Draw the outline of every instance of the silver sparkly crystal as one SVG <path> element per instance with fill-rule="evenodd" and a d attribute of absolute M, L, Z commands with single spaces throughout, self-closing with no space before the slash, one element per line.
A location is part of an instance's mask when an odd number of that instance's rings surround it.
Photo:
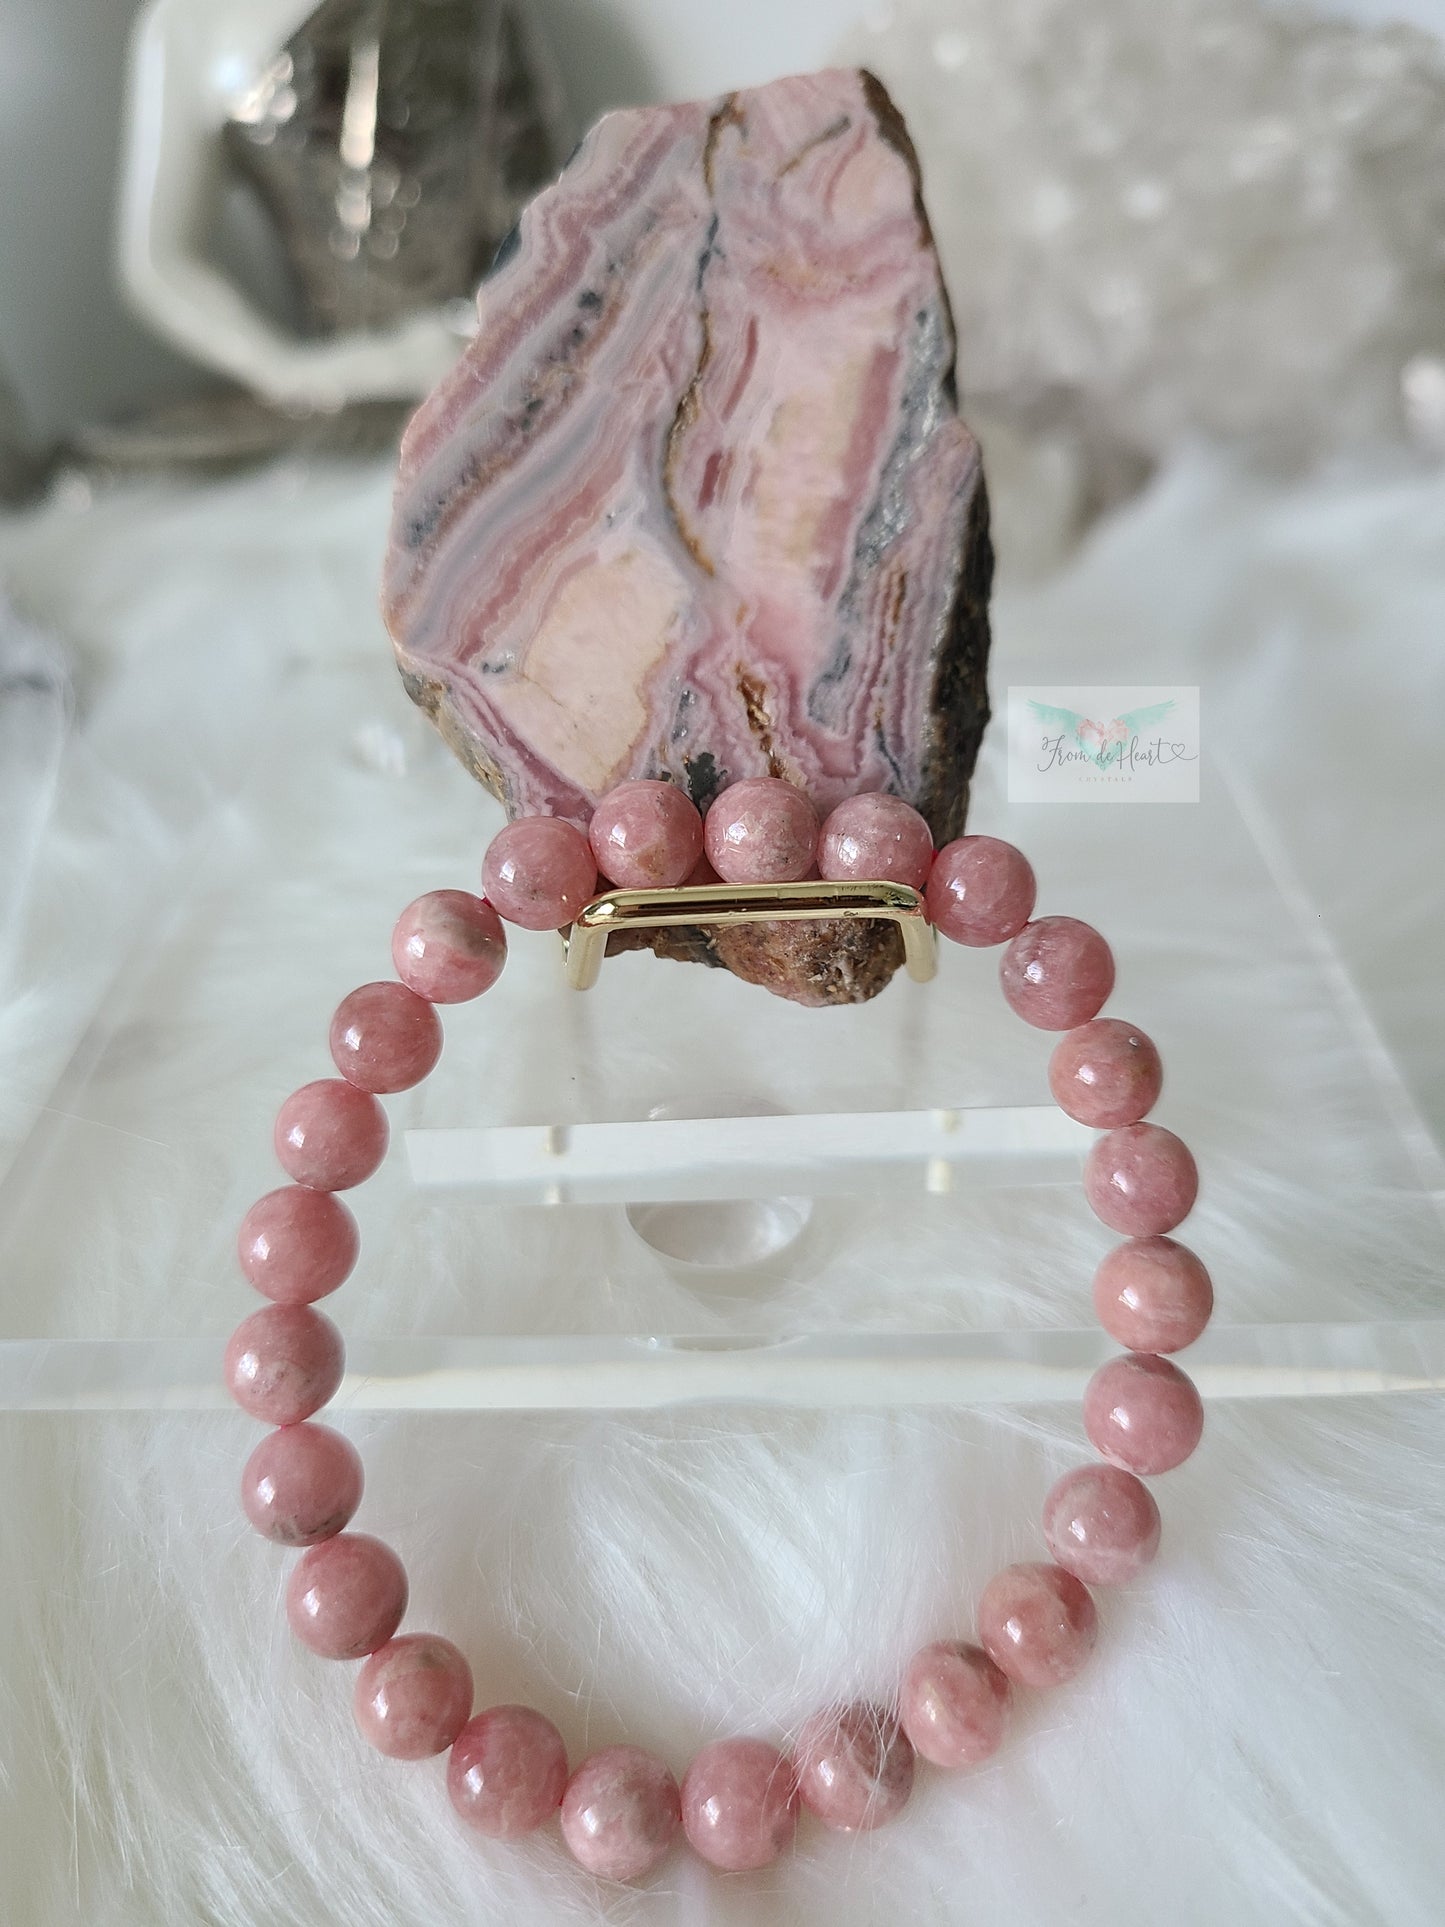
<path fill-rule="evenodd" d="M 413 313 L 468 298 L 526 199 L 559 168 L 570 143 L 558 89 L 522 6 L 502 0 L 325 0 L 232 106 L 223 144 L 234 165 L 258 190 L 277 228 L 297 285 L 305 325 L 316 335 L 386 328 Z"/>

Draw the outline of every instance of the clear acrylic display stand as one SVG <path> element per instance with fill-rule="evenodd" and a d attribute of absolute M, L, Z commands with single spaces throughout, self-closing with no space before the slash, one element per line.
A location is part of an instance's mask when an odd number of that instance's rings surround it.
<path fill-rule="evenodd" d="M 1071 1401 L 1113 1344 L 1091 1326 L 1077 1269 L 1080 1155 L 1092 1136 L 1039 1102 L 1050 1039 L 1021 1027 L 998 998 L 995 956 L 946 950 L 935 984 L 896 983 L 869 1007 L 803 1013 L 725 975 L 632 954 L 609 961 L 595 991 L 567 989 L 553 939 L 517 937 L 504 979 L 480 1004 L 445 1012 L 449 1049 L 430 1087 L 393 1103 L 394 1149 L 363 1218 L 364 1260 L 334 1305 L 349 1340 L 342 1408 L 372 1411 L 647 1408 L 698 1401 L 882 1407 Z M 337 993 L 386 969 L 384 934 L 408 895 L 472 876 L 482 840 L 471 791 L 438 750 L 391 792 L 396 844 L 337 858 L 367 772 L 351 751 L 370 699 L 332 670 L 257 776 L 247 810 L 224 812 L 162 892 L 171 909 L 163 941 L 138 906 L 135 945 L 0 1182 L 0 1411 L 221 1410 L 218 1353 L 247 1300 L 235 1277 L 229 1226 L 270 1183 L 265 1138 L 278 1094 L 328 1070 L 315 1035 Z M 1159 1037 L 1171 1075 L 1162 1117 L 1196 1144 L 1208 1185 L 1189 1235 L 1216 1270 L 1221 1316 L 1189 1361 L 1210 1397 L 1350 1396 L 1445 1387 L 1445 1323 L 1433 1315 L 1445 1259 L 1445 1170 L 1338 959 L 1247 798 L 1214 764 L 1201 805 L 1009 810 L 980 783 L 988 827 L 1026 845 L 1045 883 L 1043 907 L 1088 917 L 1110 934 L 1122 966 L 1118 1007 Z M 240 981 L 274 989 L 274 1022 L 236 1059 L 217 1060 L 208 1013 Z M 1243 1009 L 1242 977 L 1269 1051 L 1211 1012 Z"/>

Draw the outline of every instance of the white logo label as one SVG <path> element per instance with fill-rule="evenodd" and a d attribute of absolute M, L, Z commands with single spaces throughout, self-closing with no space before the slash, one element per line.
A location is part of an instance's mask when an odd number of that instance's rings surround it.
<path fill-rule="evenodd" d="M 1010 802 L 1199 802 L 1200 708 L 1198 687 L 1134 686 L 1026 686 L 1007 689 L 1008 795 Z"/>

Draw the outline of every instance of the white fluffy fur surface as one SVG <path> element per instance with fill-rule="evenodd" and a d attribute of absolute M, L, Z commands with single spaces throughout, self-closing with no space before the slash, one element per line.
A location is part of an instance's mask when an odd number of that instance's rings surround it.
<path fill-rule="evenodd" d="M 972 1776 L 926 1775 L 900 1823 L 857 1840 L 804 1824 L 796 1851 L 767 1874 L 720 1878 L 680 1853 L 641 1891 L 603 1889 L 568 1863 L 553 1832 L 510 1848 L 462 1836 L 435 1762 L 403 1767 L 368 1754 L 350 1725 L 350 1672 L 295 1650 L 278 1611 L 286 1558 L 245 1530 L 234 1485 L 255 1427 L 232 1413 L 12 1416 L 0 1420 L 0 1914 L 7 1927 L 549 1927 L 582 1922 L 1010 1927 L 1438 1926 L 1445 1903 L 1441 1400 L 1425 1396 L 1217 1403 L 1198 1457 L 1159 1484 L 1165 1548 L 1147 1581 L 1103 1600 L 1100 1651 L 1077 1683 L 1024 1701 L 1005 1751 Z M 0 529 L 0 579 L 70 650 L 76 712 L 0 992 L 1 1338 L 202 1337 L 220 1346 L 248 1303 L 229 1251 L 238 1213 L 273 1178 L 267 1131 L 279 1096 L 326 1069 L 325 1020 L 341 990 L 385 970 L 391 917 L 423 888 L 471 884 L 495 813 L 407 709 L 373 607 L 388 479 L 383 468 L 273 472 L 209 489 L 74 490 Z M 1438 1159 L 1419 1114 L 1445 1115 L 1440 1009 L 1445 475 L 1404 474 L 1273 491 L 1196 452 L 1097 534 L 1064 575 L 998 599 L 995 698 L 1012 682 L 1199 682 L 1210 761 L 1200 806 L 1008 809 L 994 741 L 972 820 L 1031 849 L 1045 907 L 1099 921 L 1121 959 L 1115 1008 L 1157 1036 L 1169 1071 L 1160 1117 L 1196 1144 L 1205 1188 L 1188 1236 L 1215 1270 L 1221 1323 L 1433 1317 L 1442 1279 Z M 978 1588 L 999 1561 L 1038 1554 L 1041 1493 L 1085 1448 L 1074 1408 L 984 1413 L 686 1409 L 665 1415 L 339 1416 L 368 1464 L 361 1525 L 398 1546 L 414 1580 L 409 1622 L 456 1638 L 475 1667 L 479 1700 L 529 1699 L 561 1725 L 572 1752 L 627 1736 L 682 1766 L 703 1741 L 739 1729 L 785 1736 L 820 1702 L 889 1691 L 917 1643 L 968 1629 Z M 1002 1329 L 1084 1324 L 1089 1271 L 1108 1242 L 1075 1187 L 821 1201 L 803 1238 L 762 1271 L 699 1279 L 666 1266 L 611 1208 L 507 1209 L 411 1192 L 397 1156 L 357 1199 L 364 1258 L 331 1308 L 348 1334 Z M 520 937 L 498 990 L 445 1016 L 450 1048 L 429 1087 L 390 1103 L 394 1131 L 419 1122 L 560 1122 L 759 1101 L 796 1110 L 1036 1100 L 1049 1045 L 1002 1012 L 990 958 L 954 953 L 933 988 L 897 984 L 866 1010 L 801 1013 L 720 975 L 628 956 L 587 1000 L 564 992 L 549 943 Z"/>

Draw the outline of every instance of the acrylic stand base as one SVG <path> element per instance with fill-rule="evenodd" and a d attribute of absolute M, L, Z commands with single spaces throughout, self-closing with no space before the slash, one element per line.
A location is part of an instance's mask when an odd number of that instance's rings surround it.
<path fill-rule="evenodd" d="M 553 941 L 521 937 L 502 981 L 481 1003 L 446 1013 L 448 1053 L 426 1092 L 395 1102 L 392 1159 L 356 1204 L 365 1231 L 362 1266 L 333 1304 L 350 1343 L 343 1409 L 427 1411 L 654 1407 L 702 1401 L 873 1407 L 1071 1401 L 1112 1345 L 1084 1319 L 1088 1271 L 1055 1282 L 1048 1255 L 1082 1239 L 1078 1168 L 1090 1135 L 1039 1102 L 1050 1039 L 1027 1033 L 1000 1006 L 991 956 L 947 954 L 936 984 L 895 983 L 874 1006 L 803 1013 L 719 973 L 633 955 L 609 961 L 595 991 L 567 989 Z M 221 1410 L 217 1365 L 227 1332 L 247 1308 L 226 1229 L 275 1177 L 265 1138 L 278 1093 L 324 1072 L 324 1012 L 348 984 L 379 974 L 388 922 L 408 893 L 471 875 L 484 833 L 472 818 L 407 874 L 407 839 L 456 822 L 454 770 L 434 759 L 396 799 L 397 852 L 359 851 L 343 873 L 349 746 L 368 713 L 338 681 L 316 691 L 307 741 L 278 746 L 238 835 L 223 811 L 187 877 L 164 879 L 169 923 L 137 913 L 135 945 L 0 1182 L 0 1412 Z M 1197 1233 L 1220 1284 L 1220 1319 L 1187 1362 L 1210 1397 L 1362 1396 L 1445 1386 L 1445 1322 L 1432 1317 L 1445 1260 L 1442 1165 L 1334 952 L 1247 799 L 1213 766 L 1199 808 L 1007 812 L 980 780 L 988 827 L 1028 845 L 1059 909 L 1099 921 L 1122 959 L 1119 1009 L 1158 1034 L 1171 1074 L 1166 1118 L 1200 1146 L 1209 1182 Z M 210 1027 L 239 972 L 274 1019 L 220 1068 Z M 1220 1002 L 1238 1012 L 1240 958 L 1258 973 L 1262 1049 L 1215 1021 Z M 1352 1142 L 1331 1172 L 1332 1125 L 1304 1089 L 1321 1051 Z M 338 770 L 306 776 L 304 811 L 293 787 L 324 758 L 313 729 L 325 717 Z M 1264 1201 L 1229 1166 L 1242 1142 L 1237 1170 L 1276 1160 Z M 315 904 L 325 904 L 310 964 L 302 940 Z M 1029 1281 L 1029 1316 L 1017 1318 L 1012 1270 Z M 302 946 L 280 969 L 275 931 Z"/>

